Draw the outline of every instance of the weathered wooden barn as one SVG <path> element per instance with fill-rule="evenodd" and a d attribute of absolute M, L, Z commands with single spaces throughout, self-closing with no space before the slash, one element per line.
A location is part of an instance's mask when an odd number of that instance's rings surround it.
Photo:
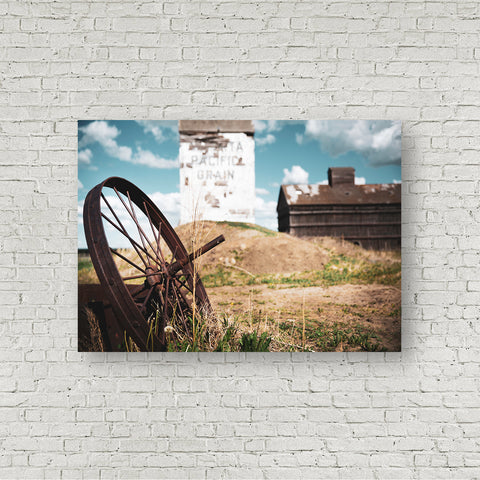
<path fill-rule="evenodd" d="M 279 231 L 298 236 L 330 236 L 341 237 L 365 248 L 384 250 L 398 249 L 401 245 L 401 184 L 377 184 L 355 185 L 355 170 L 349 166 L 340 168 L 328 168 L 328 185 L 281 185 L 277 207 Z"/>

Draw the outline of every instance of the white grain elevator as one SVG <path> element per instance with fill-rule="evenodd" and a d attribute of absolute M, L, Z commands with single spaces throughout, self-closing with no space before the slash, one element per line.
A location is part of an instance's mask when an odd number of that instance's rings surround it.
<path fill-rule="evenodd" d="M 254 209 L 255 203 L 255 164 L 254 127 L 252 121 L 240 120 L 192 120 L 190 121 L 179 121 L 180 145 L 180 182 L 181 204 L 180 224 L 200 220 L 229 221 L 255 223 Z"/>

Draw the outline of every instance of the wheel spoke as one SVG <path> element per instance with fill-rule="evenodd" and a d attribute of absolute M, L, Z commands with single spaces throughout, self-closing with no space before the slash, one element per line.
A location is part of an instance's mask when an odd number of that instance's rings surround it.
<path fill-rule="evenodd" d="M 134 279 L 150 277 L 152 276 L 159 275 L 159 271 L 155 272 L 147 274 L 147 273 L 136 275 L 126 277 L 122 277 L 122 280 L 127 281 L 125 280 L 130 280 Z"/>
<path fill-rule="evenodd" d="M 137 265 L 121 254 L 116 251 L 110 247 L 110 251 L 121 258 L 135 268 L 144 273 L 146 272 Z"/>
<path fill-rule="evenodd" d="M 156 254 L 155 249 L 151 243 L 148 237 L 145 233 L 140 224 L 135 213 L 133 205 L 130 196 L 129 192 L 127 190 L 127 194 L 129 202 L 131 207 L 131 211 L 139 233 L 142 243 L 144 246 L 145 250 L 149 250 L 145 244 L 144 240 L 147 242 L 151 249 L 154 254 Z M 161 266 L 161 261 L 160 263 L 157 255 L 157 260 L 155 260 L 156 264 Z M 146 212 L 148 213 L 148 211 L 146 208 Z M 145 206 L 145 201 L 144 204 Z"/>
<path fill-rule="evenodd" d="M 180 312 L 180 316 L 184 327 L 186 329 L 187 327 L 185 315 L 183 311 L 183 309 L 181 305 L 181 302 L 178 295 L 177 288 L 173 288 L 173 291 L 176 298 L 176 303 L 178 307 Z M 182 296 L 185 303 L 185 305 L 188 309 L 188 303 L 183 295 L 183 292 L 179 291 Z"/>
<path fill-rule="evenodd" d="M 105 215 L 101 213 L 102 217 L 106 219 L 110 223 L 125 236 L 126 236 L 139 256 L 146 267 L 147 263 L 140 253 L 137 248 L 138 243 L 128 235 L 127 231 L 105 197 L 102 192 L 101 196 L 104 201 L 118 223 L 120 225 L 118 226 L 110 219 Z"/>
<path fill-rule="evenodd" d="M 167 278 L 166 281 L 164 293 L 165 303 L 164 302 L 163 321 L 163 326 L 167 325 L 168 315 L 167 317 L 168 309 L 168 299 L 170 282 L 170 278 Z"/>
<path fill-rule="evenodd" d="M 143 261 L 146 267 L 148 265 L 135 247 L 135 245 L 139 249 L 144 252 L 146 256 L 150 258 L 153 261 L 158 264 L 157 261 L 148 251 L 144 250 L 142 246 L 141 246 L 133 239 L 126 234 L 125 235 L 131 242 L 135 249 L 135 250 L 140 257 Z M 101 215 L 116 228 L 118 229 L 118 226 L 114 224 L 111 220 L 102 213 Z"/>
<path fill-rule="evenodd" d="M 156 263 L 157 261 L 132 238 L 126 234 L 124 235 L 129 239 L 138 255 L 142 260 L 146 267 L 148 266 L 148 265 L 140 254 L 140 252 L 134 247 L 136 246 L 137 247 L 149 257 Z M 118 226 L 113 223 L 112 220 L 102 213 L 102 217 L 109 222 L 117 229 L 122 233 L 118 228 Z"/>
<path fill-rule="evenodd" d="M 153 236 L 155 242 L 157 246 L 156 250 L 150 245 L 154 251 L 154 252 L 157 257 L 157 259 L 161 262 L 163 267 L 165 267 L 165 262 L 163 256 L 160 259 L 159 252 L 161 253 L 160 246 L 159 247 L 160 237 L 160 229 L 158 232 L 158 237 L 157 235 L 154 228 L 153 223 L 150 216 L 149 211 L 146 205 L 146 202 L 143 202 L 144 207 L 149 221 Z"/>
<path fill-rule="evenodd" d="M 152 286 L 148 292 L 148 293 L 140 308 L 140 309 L 142 312 L 145 311 L 146 307 L 147 304 L 150 299 L 151 296 L 155 288 L 155 284 L 154 286 Z"/>
<path fill-rule="evenodd" d="M 118 197 L 122 202 L 125 208 L 130 215 L 133 220 L 134 221 L 138 231 L 140 239 L 143 245 L 143 250 L 157 265 L 162 266 L 161 262 L 154 258 L 148 253 L 148 249 L 145 241 L 147 242 L 151 249 L 155 255 L 155 250 L 141 226 L 137 218 L 130 195 L 129 191 L 127 191 L 127 195 L 129 202 L 131 208 L 129 209 L 125 202 L 121 197 L 116 189 L 115 189 Z"/>
<path fill-rule="evenodd" d="M 158 229 L 158 235 L 157 246 L 157 250 L 161 257 L 164 264 L 165 264 L 165 260 L 164 256 L 160 247 L 161 239 L 162 238 L 161 235 L 162 223 L 160 223 Z"/>
<path fill-rule="evenodd" d="M 106 220 L 114 227 L 122 233 L 128 239 L 129 239 L 136 252 L 146 266 L 148 266 L 148 265 L 137 249 L 137 247 L 153 260 L 156 261 L 150 254 L 146 251 L 133 239 L 125 232 L 122 231 L 112 220 L 102 213 L 101 212 L 101 216 Z"/>
<path fill-rule="evenodd" d="M 126 230 L 123 226 L 118 218 L 108 203 L 105 198 L 105 200 L 111 211 L 114 215 L 117 220 L 120 224 L 123 230 L 120 230 L 118 226 L 114 223 L 106 216 L 102 212 L 102 216 L 114 226 L 118 230 L 126 236 L 130 241 L 135 250 L 142 260 L 147 267 L 148 264 L 143 258 L 138 250 L 143 251 L 146 256 L 147 256 L 158 265 L 161 265 L 157 261 L 147 250 L 147 249 L 142 247 L 136 240 L 129 236 Z M 125 204 L 124 204 L 129 214 L 130 214 Z M 118 198 L 122 200 L 121 197 Z M 118 191 L 117 194 L 118 196 Z"/>
<path fill-rule="evenodd" d="M 140 239 L 145 250 L 147 250 L 147 247 L 145 243 L 144 239 L 142 235 L 143 231 L 141 228 L 136 215 L 135 212 L 131 199 L 129 191 L 127 189 L 127 196 L 131 210 L 129 212 L 131 216 L 134 221 L 138 231 Z"/>
<path fill-rule="evenodd" d="M 183 281 L 179 278 L 176 276 L 174 277 L 179 284 L 179 288 L 183 287 L 187 289 L 187 290 L 193 294 L 193 291 L 187 283 L 187 278 Z"/>
<path fill-rule="evenodd" d="M 146 290 L 145 284 L 141 284 L 139 288 L 129 292 L 132 297 L 134 297 Z"/>
<path fill-rule="evenodd" d="M 116 187 L 113 187 L 117 195 L 124 207 L 127 211 L 132 219 L 133 219 L 136 225 L 139 230 L 140 238 L 144 247 L 142 250 L 147 255 L 158 265 L 160 266 L 160 265 L 157 260 L 152 257 L 148 252 L 145 245 L 142 237 L 140 233 L 140 228 L 136 219 L 134 212 L 130 211 L 130 210 L 126 203 L 120 195 Z M 137 244 L 141 249 L 140 245 Z"/>

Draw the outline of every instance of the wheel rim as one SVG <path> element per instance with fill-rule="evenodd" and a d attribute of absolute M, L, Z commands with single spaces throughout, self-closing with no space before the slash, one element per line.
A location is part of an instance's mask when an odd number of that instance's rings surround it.
<path fill-rule="evenodd" d="M 169 273 L 168 266 L 174 262 L 185 260 L 188 256 L 187 252 L 175 231 L 159 209 L 148 196 L 132 183 L 120 177 L 110 177 L 92 189 L 85 199 L 83 216 L 86 239 L 93 265 L 124 334 L 129 335 L 142 351 L 161 351 L 166 350 L 165 327 L 169 319 L 173 316 L 186 325 L 188 317 L 192 315 L 192 302 L 195 297 L 195 305 L 203 312 L 211 312 L 211 306 L 201 280 L 195 273 L 191 262 L 186 263 L 179 271 L 173 274 Z M 110 247 L 105 229 L 107 224 L 126 238 L 132 247 L 128 254 L 118 252 Z M 109 192 L 119 199 L 114 206 L 107 197 Z M 138 288 L 130 289 L 127 285 L 128 281 L 138 283 Z M 123 274 L 125 266 L 135 274 Z M 124 218 L 129 219 L 128 226 Z"/>

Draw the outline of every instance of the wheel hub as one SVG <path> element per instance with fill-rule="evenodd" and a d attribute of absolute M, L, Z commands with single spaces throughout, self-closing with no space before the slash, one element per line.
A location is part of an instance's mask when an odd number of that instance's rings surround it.
<path fill-rule="evenodd" d="M 146 276 L 147 274 L 146 281 L 150 287 L 163 284 L 162 283 L 162 275 L 160 271 L 161 270 L 156 269 L 154 266 L 148 265 L 145 270 Z"/>

